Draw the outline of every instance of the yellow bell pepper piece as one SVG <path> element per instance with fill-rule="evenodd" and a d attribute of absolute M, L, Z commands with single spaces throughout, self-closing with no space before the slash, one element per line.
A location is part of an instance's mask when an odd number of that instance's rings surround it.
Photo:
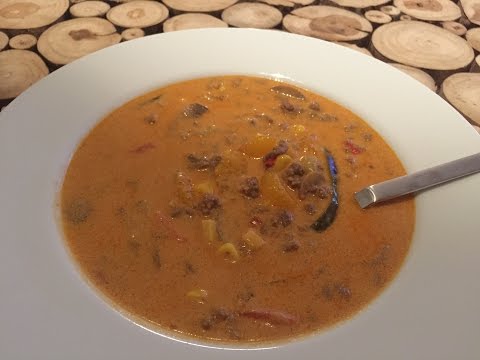
<path fill-rule="evenodd" d="M 265 243 L 264 239 L 259 235 L 252 229 L 249 229 L 242 237 L 243 240 L 250 249 L 255 250 L 261 248 Z"/>

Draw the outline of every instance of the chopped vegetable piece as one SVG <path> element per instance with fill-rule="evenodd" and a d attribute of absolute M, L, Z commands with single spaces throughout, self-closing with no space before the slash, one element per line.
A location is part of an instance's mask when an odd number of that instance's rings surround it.
<path fill-rule="evenodd" d="M 208 294 L 208 293 L 206 290 L 202 289 L 195 289 L 190 291 L 185 295 L 188 297 L 197 302 L 201 304 L 204 304 L 206 301 Z"/>
<path fill-rule="evenodd" d="M 353 142 L 351 139 L 349 139 L 344 142 L 344 148 L 346 153 L 350 153 L 354 155 L 357 155 L 364 152 L 365 150 L 365 148 L 358 145 L 354 143 Z"/>
<path fill-rule="evenodd" d="M 247 155 L 254 158 L 261 158 L 264 154 L 268 152 L 273 148 L 274 148 L 277 142 L 275 139 L 265 135 L 258 134 L 243 146 L 243 152 Z"/>
<path fill-rule="evenodd" d="M 217 251 L 218 253 L 223 255 L 231 260 L 232 262 L 236 262 L 239 258 L 239 254 L 235 246 L 231 243 L 226 243 L 219 247 Z"/>
<path fill-rule="evenodd" d="M 251 310 L 248 310 L 240 312 L 240 315 L 246 317 L 258 320 L 262 320 L 272 324 L 279 325 L 292 325 L 298 322 L 298 318 L 295 316 L 285 311 L 276 310 L 268 309 L 255 309 Z"/>
<path fill-rule="evenodd" d="M 206 181 L 195 186 L 195 190 L 198 192 L 202 194 L 213 194 L 214 192 L 214 186 L 212 182 L 210 181 Z"/>
<path fill-rule="evenodd" d="M 231 176 L 239 176 L 245 174 L 247 169 L 247 161 L 245 157 L 241 152 L 232 150 L 226 150 L 222 155 L 222 161 L 216 166 L 215 171 L 215 175 L 217 178 L 217 180 L 228 180 L 227 178 Z"/>
<path fill-rule="evenodd" d="M 218 237 L 217 224 L 215 220 L 207 219 L 203 220 L 202 221 L 202 227 L 203 235 L 208 244 L 211 244 L 218 241 L 219 239 Z"/>
<path fill-rule="evenodd" d="M 328 150 L 325 150 L 329 167 L 332 184 L 332 198 L 330 203 L 326 210 L 311 226 L 315 231 L 320 232 L 325 230 L 334 222 L 338 208 L 339 204 L 339 199 L 337 189 L 337 170 L 334 158 Z"/>
<path fill-rule="evenodd" d="M 272 170 L 277 171 L 281 171 L 287 167 L 292 161 L 292 158 L 288 155 L 284 154 L 279 156 L 278 156 L 273 167 L 272 166 Z"/>
<path fill-rule="evenodd" d="M 131 150 L 130 149 L 130 153 L 140 154 L 144 153 L 148 150 L 155 148 L 155 145 L 149 142 L 139 146 Z"/>
<path fill-rule="evenodd" d="M 289 195 L 287 191 L 279 177 L 275 172 L 267 171 L 263 176 L 261 180 L 261 191 L 265 199 L 271 203 L 272 205 L 277 206 L 284 208 L 291 208 L 294 206 L 294 202 L 293 198 Z"/>
<path fill-rule="evenodd" d="M 252 229 L 249 229 L 242 237 L 243 240 L 250 249 L 255 250 L 260 248 L 265 244 L 265 240 Z"/>

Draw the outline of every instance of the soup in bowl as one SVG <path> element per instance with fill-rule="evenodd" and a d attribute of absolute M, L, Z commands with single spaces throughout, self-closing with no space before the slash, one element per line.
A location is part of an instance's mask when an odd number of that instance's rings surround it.
<path fill-rule="evenodd" d="M 383 138 L 357 115 L 329 99 L 302 88 L 270 78 L 237 75 L 200 78 L 171 84 L 136 98 L 119 107 L 97 124 L 80 143 L 69 164 L 61 190 L 61 219 L 67 246 L 86 279 L 114 305 L 145 326 L 161 332 L 204 340 L 245 344 L 285 341 L 324 330 L 353 316 L 378 296 L 396 275 L 408 252 L 413 232 L 415 215 L 413 198 L 407 198 L 363 211 L 355 202 L 353 193 L 370 184 L 406 174 L 402 164 Z"/>

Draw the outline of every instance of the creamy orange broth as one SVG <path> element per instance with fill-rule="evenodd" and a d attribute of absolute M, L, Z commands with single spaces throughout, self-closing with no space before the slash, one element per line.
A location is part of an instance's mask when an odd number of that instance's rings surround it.
<path fill-rule="evenodd" d="M 242 76 L 226 76 L 200 79 L 170 85 L 135 99 L 114 111 L 99 123 L 80 144 L 69 165 L 61 192 L 62 221 L 67 244 L 74 258 L 89 280 L 117 306 L 149 326 L 205 339 L 238 342 L 274 341 L 306 334 L 331 326 L 352 316 L 375 298 L 397 273 L 409 249 L 414 225 L 414 204 L 411 198 L 361 211 L 352 194 L 367 185 L 404 174 L 404 169 L 395 154 L 379 135 L 355 114 L 331 101 L 308 91 L 267 79 Z M 335 220 L 326 230 L 317 232 L 310 226 L 326 209 L 332 199 L 332 180 L 327 162 L 325 148 L 334 157 L 338 171 L 339 205 Z"/>

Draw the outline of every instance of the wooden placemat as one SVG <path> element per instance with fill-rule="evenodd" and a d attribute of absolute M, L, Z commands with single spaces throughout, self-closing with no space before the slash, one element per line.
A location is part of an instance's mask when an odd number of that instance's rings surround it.
<path fill-rule="evenodd" d="M 331 41 L 385 61 L 416 79 L 451 103 L 480 133 L 480 4 L 480 0 L 461 0 L 457 3 L 447 0 L 269 0 L 250 1 L 228 0 L 120 0 L 104 1 L 82 0 L 0 0 L 0 107 L 7 104 L 32 84 L 58 68 L 82 56 L 117 43 L 157 33 L 204 27 L 230 27 L 277 29 Z"/>

